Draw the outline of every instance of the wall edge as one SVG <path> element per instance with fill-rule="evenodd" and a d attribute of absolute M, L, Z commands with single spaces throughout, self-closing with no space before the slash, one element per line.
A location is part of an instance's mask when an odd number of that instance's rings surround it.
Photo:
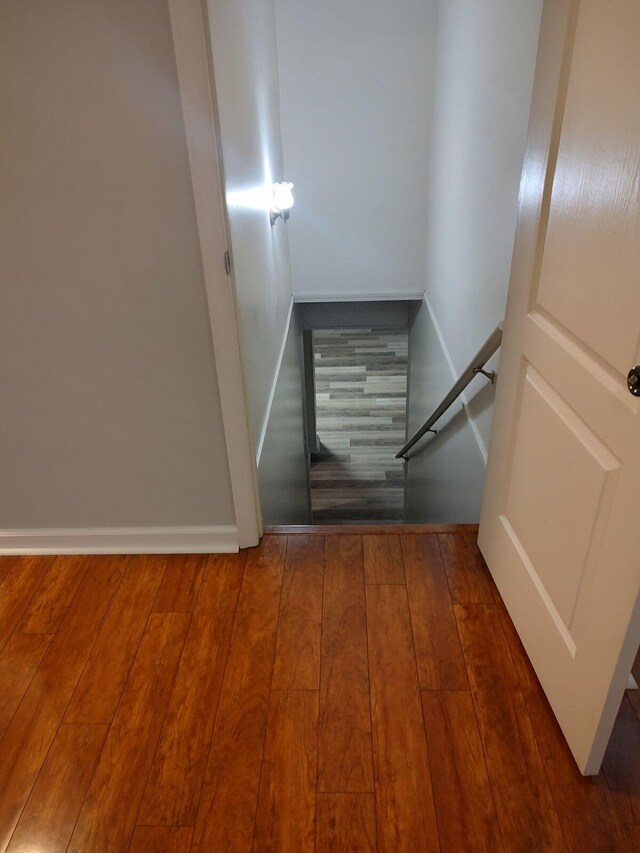
<path fill-rule="evenodd" d="M 271 414 L 272 407 L 280 374 L 283 359 L 290 328 L 294 304 L 294 296 L 292 295 L 290 299 L 286 321 L 282 340 L 271 385 L 267 406 L 264 417 L 257 444 L 256 453 L 256 466 L 259 466 L 261 456 Z"/>
<path fill-rule="evenodd" d="M 459 379 L 459 375 L 456 370 L 442 331 L 438 323 L 435 313 L 426 293 L 423 294 L 423 300 L 436 334 L 440 346 L 451 373 L 452 378 L 454 382 Z M 463 408 L 468 422 L 475 439 L 477 447 L 486 469 L 488 458 L 488 451 L 481 436 L 475 420 L 469 412 L 467 395 L 463 391 L 460 396 Z"/>

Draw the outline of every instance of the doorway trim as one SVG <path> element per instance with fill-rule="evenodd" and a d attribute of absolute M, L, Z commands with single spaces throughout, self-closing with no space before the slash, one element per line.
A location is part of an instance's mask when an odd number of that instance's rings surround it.
<path fill-rule="evenodd" d="M 235 284 L 232 271 L 225 271 L 225 255 L 229 251 L 228 228 L 219 150 L 218 121 L 207 33 L 207 23 L 200 0 L 169 0 L 168 5 L 193 191 L 207 301 L 218 382 L 239 546 L 243 548 L 257 545 L 263 531 L 259 499 L 255 458 L 247 416 L 247 401 L 238 326 Z"/>

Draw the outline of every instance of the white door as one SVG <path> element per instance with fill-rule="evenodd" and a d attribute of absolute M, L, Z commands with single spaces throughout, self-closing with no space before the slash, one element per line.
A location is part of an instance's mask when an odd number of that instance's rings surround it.
<path fill-rule="evenodd" d="M 636 0 L 545 0 L 528 145 L 520 194 L 520 212 L 512 269 L 494 421 L 478 542 L 580 769 L 585 775 L 598 772 L 640 639 L 640 400 L 628 388 L 627 373 L 640 362 L 640 3 Z"/>

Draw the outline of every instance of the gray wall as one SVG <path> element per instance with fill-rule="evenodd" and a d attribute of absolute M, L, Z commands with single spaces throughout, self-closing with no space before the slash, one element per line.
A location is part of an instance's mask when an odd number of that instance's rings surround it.
<path fill-rule="evenodd" d="M 526 140 L 542 5 L 542 0 L 439 0 L 430 166 L 427 188 L 428 224 L 426 235 L 426 293 L 455 373 L 459 375 L 504 314 L 516 224 L 518 191 Z M 478 406 L 470 401 L 469 410 L 477 425 L 486 457 L 489 440 L 492 407 Z"/>
<path fill-rule="evenodd" d="M 269 216 L 272 183 L 284 180 L 280 131 L 278 66 L 275 33 L 274 0 L 207 0 L 222 147 L 224 176 L 229 218 L 251 432 L 256 449 L 263 432 L 280 349 L 283 340 L 292 292 L 289 261 L 288 226 L 279 221 L 271 228 Z"/>
<path fill-rule="evenodd" d="M 172 42 L 166 5 L 152 0 L 96 0 L 87 4 L 60 0 L 4 0 L 0 33 L 1 164 L 0 249 L 0 529 L 234 524 L 234 516 Z"/>
<path fill-rule="evenodd" d="M 300 307 L 296 306 L 293 311 L 259 464 L 258 473 L 263 519 L 266 524 L 309 524 L 311 515 L 307 450 L 305 439 L 305 427 L 302 326 L 300 320 Z"/>
<path fill-rule="evenodd" d="M 320 1 L 276 0 L 278 59 L 280 69 L 282 132 L 287 179 L 295 183 L 296 204 L 289 222 L 294 293 L 300 295 L 332 298 L 343 294 L 358 295 L 421 294 L 424 289 L 424 237 L 426 225 L 426 182 L 434 48 L 436 0 L 324 0 Z"/>
<path fill-rule="evenodd" d="M 453 523 L 478 522 L 485 468 L 475 437 L 461 403 L 457 401 L 437 424 L 438 435 L 427 434 L 410 452 L 416 454 L 406 465 L 405 495 L 405 520 L 409 523 Z M 416 311 L 409 334 L 408 414 L 407 433 L 410 437 L 421 425 L 449 391 L 452 383 L 451 374 L 426 306 L 425 303 Z M 469 389 L 471 395 L 479 394 L 476 403 L 488 402 L 485 378 L 477 377 Z"/>
<path fill-rule="evenodd" d="M 393 329 L 404 330 L 408 328 L 410 306 L 415 303 L 403 300 L 374 301 L 361 302 L 310 302 L 301 304 L 303 326 L 304 330 L 351 328 Z"/>

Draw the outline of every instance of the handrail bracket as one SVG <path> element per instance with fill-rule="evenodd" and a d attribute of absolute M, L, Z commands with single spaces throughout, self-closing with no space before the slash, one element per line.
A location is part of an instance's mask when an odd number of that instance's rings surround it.
<path fill-rule="evenodd" d="M 483 374 L 493 385 L 496 379 L 496 370 L 485 370 L 485 365 L 501 345 L 503 330 L 502 324 L 500 322 L 442 401 L 418 430 L 396 455 L 396 458 L 402 458 L 408 461 L 407 452 L 428 432 L 437 433 L 433 426 L 464 390 L 477 374 Z"/>
<path fill-rule="evenodd" d="M 488 371 L 481 367 L 476 367 L 472 370 L 474 374 L 481 374 L 487 378 L 492 384 L 494 384 L 497 376 L 496 370 L 490 370 Z"/>

